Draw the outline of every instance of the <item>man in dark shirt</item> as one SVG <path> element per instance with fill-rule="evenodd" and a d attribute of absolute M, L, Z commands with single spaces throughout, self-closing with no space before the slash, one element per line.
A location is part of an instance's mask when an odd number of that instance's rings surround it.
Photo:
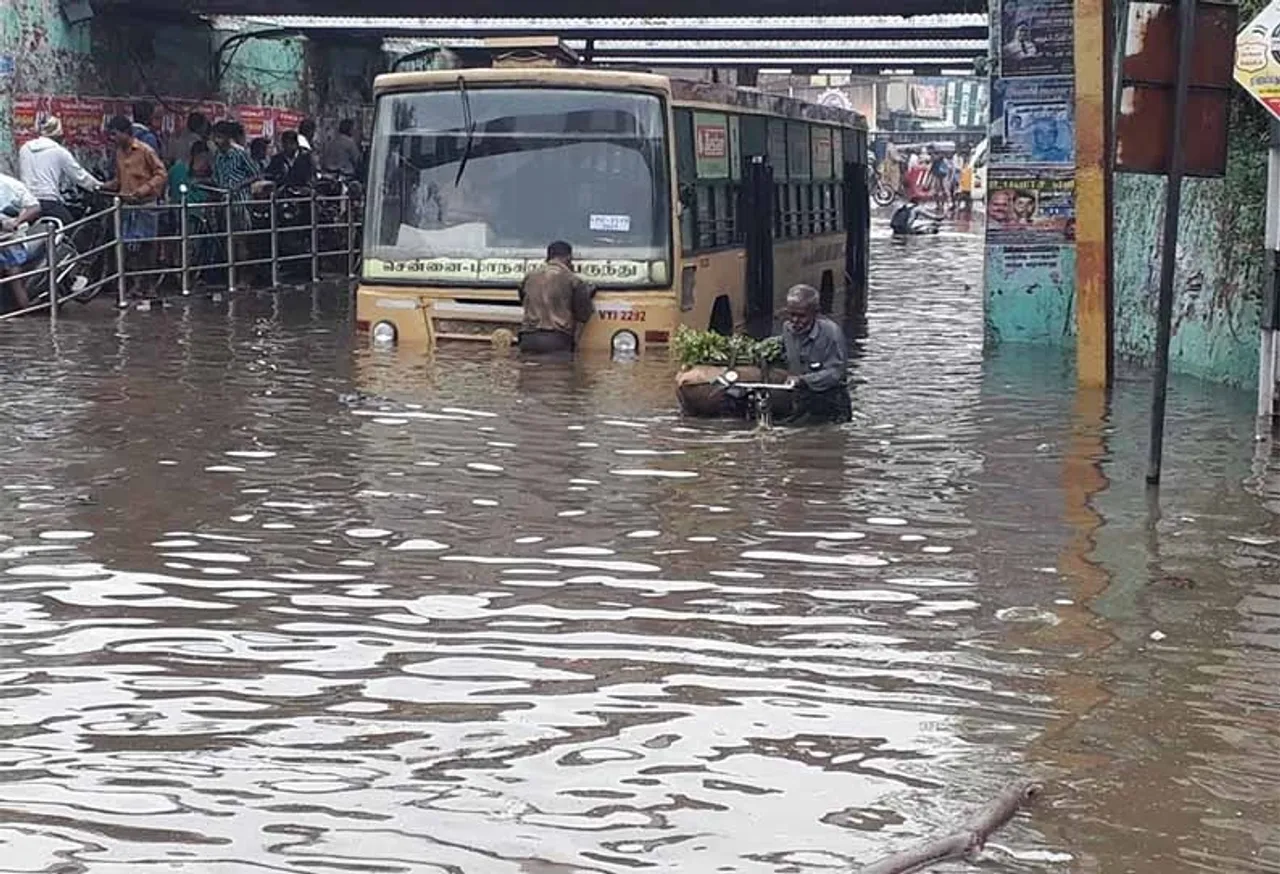
<path fill-rule="evenodd" d="M 282 188 L 307 188 L 311 185 L 315 175 L 314 163 L 312 153 L 302 150 L 299 141 L 299 134 L 295 131 L 290 130 L 283 133 L 281 139 L 281 151 L 273 157 L 266 171 L 266 177 Z"/>
<path fill-rule="evenodd" d="M 788 319 L 782 335 L 789 370 L 792 375 L 789 382 L 795 390 L 794 423 L 847 422 L 852 418 L 851 401 L 846 387 L 848 346 L 842 331 L 834 321 L 820 314 L 820 293 L 810 285 L 796 285 L 788 291 L 786 304 Z"/>
<path fill-rule="evenodd" d="M 359 175 L 363 162 L 361 151 L 355 139 L 355 122 L 351 119 L 345 119 L 340 122 L 337 136 L 325 143 L 321 150 L 321 165 L 324 172 L 336 174 L 344 178 L 353 178 Z"/>
<path fill-rule="evenodd" d="M 519 297 L 525 311 L 519 342 L 522 353 L 571 353 L 575 348 L 579 326 L 589 320 L 593 311 L 592 300 L 596 291 L 573 272 L 571 245 L 558 240 L 548 246 L 547 261 L 526 275 L 520 284 Z"/>

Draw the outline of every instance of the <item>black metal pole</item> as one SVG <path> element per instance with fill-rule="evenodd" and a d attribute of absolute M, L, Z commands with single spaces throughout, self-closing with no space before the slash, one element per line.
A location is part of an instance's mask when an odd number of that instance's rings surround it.
<path fill-rule="evenodd" d="M 1197 0 L 1179 0 L 1178 53 L 1175 84 L 1175 98 L 1170 143 L 1168 180 L 1166 192 L 1157 323 L 1157 342 L 1151 418 L 1147 483 L 1157 485 L 1161 478 L 1174 289 L 1180 206 L 1184 164 L 1184 135 L 1197 7 Z"/>

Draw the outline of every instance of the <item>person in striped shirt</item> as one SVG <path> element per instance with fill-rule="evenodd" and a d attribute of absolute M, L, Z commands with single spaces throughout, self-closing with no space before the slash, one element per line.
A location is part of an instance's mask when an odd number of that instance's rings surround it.
<path fill-rule="evenodd" d="M 250 215 L 248 205 L 252 194 L 254 183 L 258 181 L 261 171 L 246 149 L 237 142 L 238 124 L 223 120 L 214 126 L 213 135 L 215 150 L 213 165 L 214 184 L 225 191 L 232 204 L 231 213 L 234 231 L 238 233 L 250 230 Z M 236 236 L 235 243 L 237 260 L 247 260 L 248 237 Z"/>

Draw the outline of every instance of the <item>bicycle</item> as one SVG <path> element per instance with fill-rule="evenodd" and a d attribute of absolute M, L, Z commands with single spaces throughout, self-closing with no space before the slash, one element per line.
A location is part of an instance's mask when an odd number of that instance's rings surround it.
<path fill-rule="evenodd" d="M 754 419 L 760 428 L 767 429 L 773 427 L 774 413 L 773 408 L 775 392 L 791 393 L 796 389 L 791 383 L 757 383 L 741 381 L 740 376 L 736 370 L 728 370 L 715 378 L 713 383 L 725 389 L 726 396 L 734 400 L 746 400 L 748 415 Z"/>

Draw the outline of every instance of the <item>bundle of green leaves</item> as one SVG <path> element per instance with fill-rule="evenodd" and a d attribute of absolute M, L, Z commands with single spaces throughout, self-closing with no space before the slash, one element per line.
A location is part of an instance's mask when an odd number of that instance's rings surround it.
<path fill-rule="evenodd" d="M 758 341 L 746 335 L 727 336 L 711 331 L 699 331 L 680 325 L 673 336 L 670 349 L 683 368 L 701 365 L 711 365 L 731 367 L 745 365 L 763 366 L 780 364 L 786 361 L 781 338 L 775 337 Z"/>

